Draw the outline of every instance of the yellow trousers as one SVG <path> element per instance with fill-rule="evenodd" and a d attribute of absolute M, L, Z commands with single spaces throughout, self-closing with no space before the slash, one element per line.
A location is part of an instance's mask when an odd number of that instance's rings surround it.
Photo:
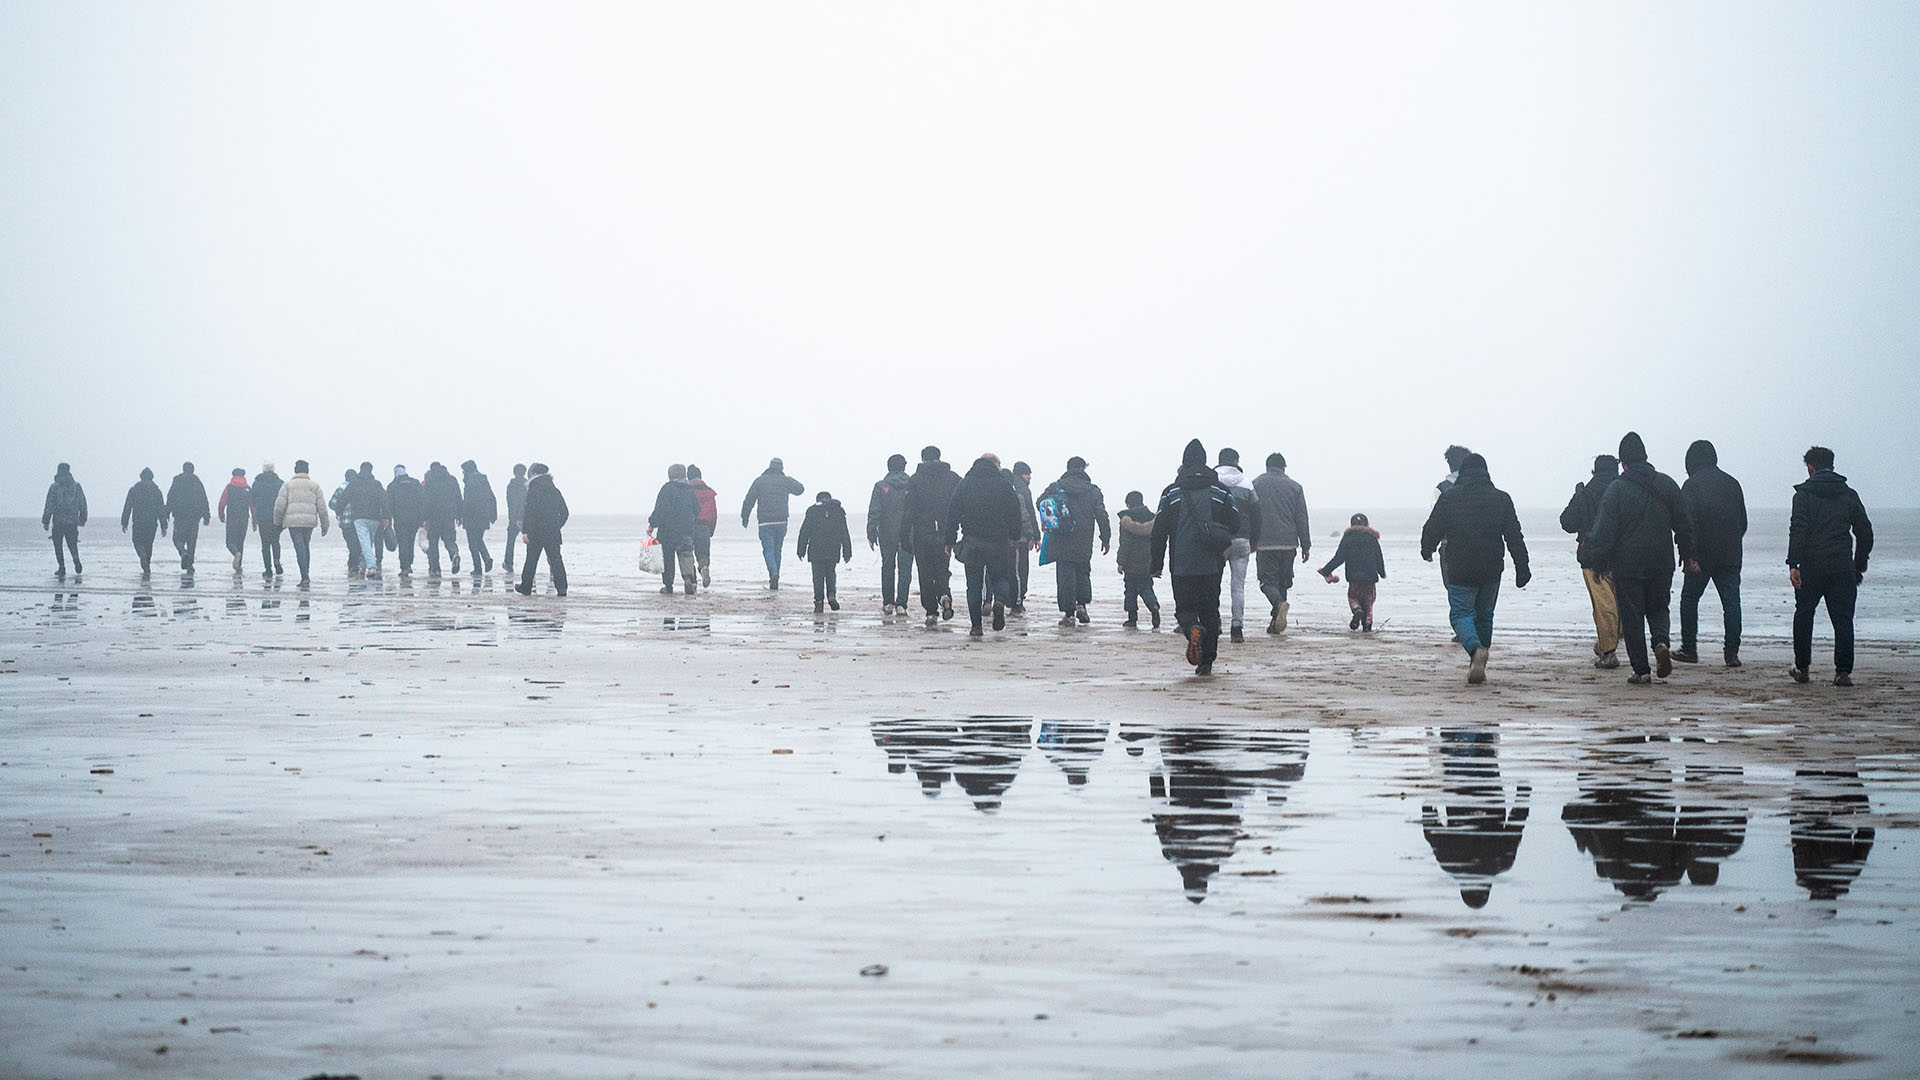
<path fill-rule="evenodd" d="M 1620 634 L 1620 622 L 1616 599 L 1610 575 L 1583 568 L 1583 577 L 1590 595 L 1597 637 L 1596 648 L 1599 653 L 1613 652 L 1618 646 Z"/>

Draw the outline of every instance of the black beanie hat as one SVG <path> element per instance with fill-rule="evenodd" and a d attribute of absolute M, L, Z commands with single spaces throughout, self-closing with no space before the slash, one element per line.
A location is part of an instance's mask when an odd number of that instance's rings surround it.
<path fill-rule="evenodd" d="M 1648 455 L 1642 438 L 1635 432 L 1630 431 L 1622 439 L 1619 445 L 1619 459 L 1624 464 L 1644 463 L 1648 461 Z"/>

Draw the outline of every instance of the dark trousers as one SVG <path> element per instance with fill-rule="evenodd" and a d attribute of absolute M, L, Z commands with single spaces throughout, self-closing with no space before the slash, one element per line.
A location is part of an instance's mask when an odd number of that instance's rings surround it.
<path fill-rule="evenodd" d="M 927 614 L 934 614 L 939 611 L 941 598 L 950 595 L 951 562 L 944 546 L 938 539 L 914 541 L 915 557 L 920 579 L 920 598 L 922 606 Z"/>
<path fill-rule="evenodd" d="M 881 547 L 881 583 L 883 595 L 883 604 L 905 607 L 910 596 L 913 571 L 913 557 L 911 551 L 904 547 L 895 545 Z"/>
<path fill-rule="evenodd" d="M 364 569 L 366 563 L 357 532 L 351 520 L 342 517 L 337 520 L 348 551 L 348 570 L 350 574 Z"/>
<path fill-rule="evenodd" d="M 1202 629 L 1201 650 L 1201 663 L 1210 663 L 1215 659 L 1221 627 L 1220 602 L 1222 583 L 1220 572 L 1201 575 L 1175 575 L 1170 579 L 1174 598 L 1176 622 L 1184 638 L 1196 624 Z"/>
<path fill-rule="evenodd" d="M 1064 615 L 1073 613 L 1077 605 L 1090 604 L 1092 600 L 1091 562 L 1075 562 L 1064 560 L 1056 560 L 1056 595 L 1057 605 Z"/>
<path fill-rule="evenodd" d="M 1014 569 L 1015 576 L 1014 589 L 1017 605 L 1023 605 L 1027 595 L 1030 575 L 1032 550 L 1030 541 L 1022 541 L 1017 545 Z"/>
<path fill-rule="evenodd" d="M 281 539 L 282 527 L 262 524 L 258 530 L 258 535 L 264 570 L 269 570 L 277 574 L 282 573 L 282 554 Z"/>
<path fill-rule="evenodd" d="M 1623 638 L 1633 673 L 1640 674 L 1650 673 L 1649 644 L 1656 647 L 1670 643 L 1670 607 L 1673 575 L 1670 571 L 1661 575 L 1625 578 L 1616 572 L 1613 579 Z"/>
<path fill-rule="evenodd" d="M 306 582 L 310 580 L 311 543 L 312 527 L 288 527 L 286 531 L 293 545 L 301 581 Z"/>
<path fill-rule="evenodd" d="M 1795 608 L 1793 620 L 1793 646 L 1795 667 L 1804 671 L 1811 666 L 1813 625 L 1816 609 L 1824 600 L 1834 633 L 1834 664 L 1836 673 L 1851 674 L 1854 658 L 1854 619 L 1859 576 L 1851 567 L 1835 571 L 1817 571 L 1801 567 L 1801 588 L 1795 590 Z"/>
<path fill-rule="evenodd" d="M 197 535 L 201 522 L 196 519 L 181 520 L 176 518 L 173 527 L 173 543 L 180 557 L 183 570 L 192 571 L 197 545 Z"/>
<path fill-rule="evenodd" d="M 567 576 L 561 552 L 560 537 L 544 538 L 529 535 L 523 554 L 523 565 L 521 573 L 521 587 L 531 591 L 541 553 L 545 553 L 549 566 L 550 577 L 557 593 L 565 595 L 567 588 Z"/>
<path fill-rule="evenodd" d="M 503 566 L 506 573 L 511 574 L 514 569 L 515 548 L 521 533 L 521 523 L 510 518 L 507 525 L 503 562 Z"/>
<path fill-rule="evenodd" d="M 1695 652 L 1698 638 L 1699 603 L 1710 581 L 1716 589 L 1722 606 L 1724 633 L 1723 651 L 1729 655 L 1737 654 L 1740 646 L 1742 619 L 1740 595 L 1740 567 L 1725 567 L 1708 571 L 1683 573 L 1680 608 L 1682 649 Z"/>
<path fill-rule="evenodd" d="M 985 555 L 965 564 L 968 612 L 974 626 L 981 625 L 985 608 L 990 601 L 1012 606 L 1017 595 L 1014 588 L 1014 564 L 1011 547 L 994 547 Z"/>
<path fill-rule="evenodd" d="M 1153 576 L 1149 573 L 1141 574 L 1124 574 L 1124 610 L 1130 618 L 1137 616 L 1140 603 L 1144 603 L 1145 607 L 1151 612 L 1158 612 L 1160 605 L 1153 587 Z"/>
<path fill-rule="evenodd" d="M 478 576 L 484 569 L 491 569 L 492 558 L 486 544 L 485 537 L 487 530 L 485 526 L 478 528 L 466 528 L 467 543 L 471 560 L 471 571 Z"/>
<path fill-rule="evenodd" d="M 399 571 L 403 574 L 410 574 L 416 553 L 418 533 L 421 527 L 419 523 L 396 521 L 393 526 L 396 539 L 396 552 Z"/>
<path fill-rule="evenodd" d="M 136 522 L 131 523 L 132 543 L 141 562 L 143 571 L 149 570 L 153 552 L 155 536 L 159 525 L 158 521 L 148 522 Z"/>
<path fill-rule="evenodd" d="M 450 560 L 457 561 L 457 552 L 454 523 L 450 521 L 443 522 L 429 522 L 427 526 L 428 538 L 428 566 L 430 575 L 439 575 L 441 568 L 439 555 L 443 546 Z M 353 542 L 349 536 L 349 544 Z"/>
<path fill-rule="evenodd" d="M 240 555 L 244 552 L 248 521 L 243 517 L 237 523 L 230 519 L 226 524 L 225 534 L 227 550 L 232 555 Z"/>
<path fill-rule="evenodd" d="M 76 572 L 80 570 L 81 564 L 77 546 L 78 525 L 56 525 L 51 527 L 51 538 L 59 571 L 64 573 L 66 566 L 66 552 L 71 552 Z"/>
<path fill-rule="evenodd" d="M 829 561 L 811 561 L 813 593 L 816 604 L 823 602 L 827 597 L 837 597 L 837 581 L 836 562 Z"/>
<path fill-rule="evenodd" d="M 697 521 L 694 528 L 693 539 L 693 549 L 697 568 L 703 571 L 709 571 L 711 558 L 711 543 L 716 524 L 709 522 Z"/>
<path fill-rule="evenodd" d="M 1262 594 L 1266 596 L 1275 613 L 1281 604 L 1288 602 L 1289 591 L 1294 581 L 1294 562 L 1298 558 L 1297 549 L 1260 550 L 1255 552 L 1256 578 Z"/>

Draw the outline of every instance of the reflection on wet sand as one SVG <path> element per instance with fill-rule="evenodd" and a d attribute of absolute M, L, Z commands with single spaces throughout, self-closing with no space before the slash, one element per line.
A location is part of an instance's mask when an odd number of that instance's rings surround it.
<path fill-rule="evenodd" d="M 1610 771 L 1581 773 L 1579 796 L 1564 807 L 1561 815 L 1578 849 L 1593 858 L 1596 875 L 1611 882 L 1620 893 L 1636 901 L 1651 902 L 1662 892 L 1685 881 L 1702 887 L 1717 883 L 1720 863 L 1742 848 L 1749 812 L 1709 802 L 1708 792 L 1738 781 L 1742 771 L 1736 766 L 1685 766 L 1676 790 L 1672 764 L 1653 756 L 1607 752 L 1602 757 Z"/>
<path fill-rule="evenodd" d="M 1498 765 L 1499 731 L 1495 726 L 1481 728 L 1440 730 L 1436 748 L 1442 771 L 1443 808 L 1423 804 L 1421 829 L 1440 867 L 1457 880 L 1462 901 L 1470 908 L 1484 908 L 1490 897 L 1493 878 L 1513 868 L 1527 818 L 1531 787 L 1523 782 L 1516 784 L 1511 801 L 1507 798 Z"/>
<path fill-rule="evenodd" d="M 1085 785 L 1092 765 L 1104 750 L 1107 737 L 1107 726 L 1104 722 L 1085 720 L 1042 721 L 1036 741 L 1049 760 L 1065 774 L 1070 788 Z"/>
<path fill-rule="evenodd" d="M 1874 843 L 1875 828 L 1856 819 L 1870 811 L 1869 801 L 1857 772 L 1849 770 L 1802 770 L 1797 771 L 1795 786 L 1790 795 L 1790 833 L 1795 879 L 1813 900 L 1835 900 L 1846 894 L 1854 880 L 1861 874 Z"/>
<path fill-rule="evenodd" d="M 1151 816 L 1164 858 L 1177 868 L 1188 901 L 1197 904 L 1205 901 L 1209 880 L 1233 854 L 1242 833 L 1240 808 L 1264 792 L 1268 805 L 1284 804 L 1289 786 L 1303 779 L 1309 741 L 1306 731 L 1250 731 L 1234 727 L 1188 724 L 1151 729 L 1150 737 L 1159 741 L 1160 769 L 1149 774 L 1149 796 L 1160 805 Z M 1137 734 L 1142 725 L 1127 725 Z"/>
<path fill-rule="evenodd" d="M 890 772 L 898 773 L 910 767 L 920 781 L 923 795 L 936 798 L 950 779 L 985 813 L 999 809 L 1004 795 L 1012 784 L 1031 739 L 1032 717 L 979 716 L 957 721 L 909 718 L 875 720 L 871 726 L 874 743 L 887 753 Z"/>

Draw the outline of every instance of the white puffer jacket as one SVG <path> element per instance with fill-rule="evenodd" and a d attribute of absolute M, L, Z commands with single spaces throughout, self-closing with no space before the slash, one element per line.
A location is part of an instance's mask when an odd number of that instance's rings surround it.
<path fill-rule="evenodd" d="M 330 523 L 324 490 L 305 473 L 297 473 L 284 484 L 275 502 L 274 521 L 277 526 L 287 528 L 311 528 L 317 526 L 324 532 Z"/>

